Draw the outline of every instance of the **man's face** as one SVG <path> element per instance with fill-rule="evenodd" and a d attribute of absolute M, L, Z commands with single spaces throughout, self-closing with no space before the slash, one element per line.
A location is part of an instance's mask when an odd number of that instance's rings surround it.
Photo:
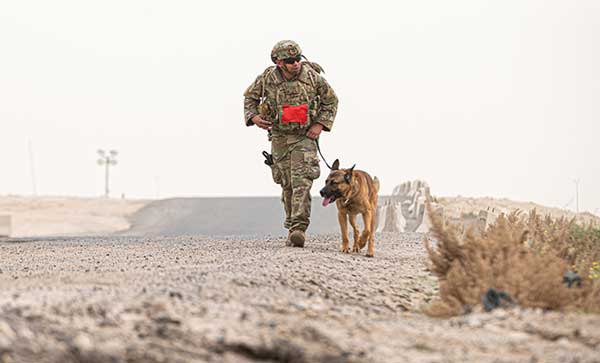
<path fill-rule="evenodd" d="M 282 60 L 277 60 L 277 65 L 284 70 L 289 73 L 294 75 L 299 73 L 301 69 L 301 58 L 302 57 L 299 56 L 295 57 L 289 58 Z"/>

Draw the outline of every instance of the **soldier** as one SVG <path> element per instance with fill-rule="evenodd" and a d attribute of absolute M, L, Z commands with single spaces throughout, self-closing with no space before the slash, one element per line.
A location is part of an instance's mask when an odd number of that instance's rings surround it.
<path fill-rule="evenodd" d="M 315 63 L 306 61 L 298 44 L 290 40 L 277 42 L 271 51 L 271 59 L 275 65 L 266 69 L 245 92 L 244 109 L 245 122 L 247 126 L 255 125 L 269 132 L 273 162 L 273 178 L 282 188 L 282 200 L 286 215 L 284 227 L 289 230 L 286 246 L 304 247 L 305 233 L 309 223 L 311 204 L 310 190 L 313 182 L 320 174 L 319 160 L 317 154 L 316 141 L 322 131 L 330 131 L 337 111 L 338 100 L 332 88 L 320 74 L 323 69 Z"/>

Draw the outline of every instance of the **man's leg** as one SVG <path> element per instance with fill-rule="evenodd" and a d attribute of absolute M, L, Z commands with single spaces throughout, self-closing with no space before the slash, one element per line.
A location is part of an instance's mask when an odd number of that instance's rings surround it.
<path fill-rule="evenodd" d="M 291 164 L 291 182 L 292 194 L 291 231 L 306 231 L 310 222 L 311 206 L 311 200 L 310 191 L 312 186 L 313 180 L 318 178 L 320 173 L 316 148 L 314 141 L 307 138 L 296 145 L 296 147 L 290 152 Z M 304 238 L 304 233 L 303 232 L 301 238 L 303 246 Z"/>
<path fill-rule="evenodd" d="M 282 181 L 281 185 L 282 189 L 282 193 L 281 200 L 285 211 L 285 215 L 284 228 L 290 230 L 292 226 L 292 210 L 293 212 L 292 204 L 293 192 L 291 180 L 290 159 L 291 158 L 287 157 L 277 164 L 279 169 L 282 176 Z"/>
<path fill-rule="evenodd" d="M 295 182 L 292 183 L 293 187 L 292 199 L 291 230 L 297 230 L 306 231 L 310 222 L 311 206 L 311 200 L 310 191 L 312 184 L 312 180 L 305 178 L 297 178 Z"/>
<path fill-rule="evenodd" d="M 283 188 L 283 185 L 282 188 L 282 196 L 281 200 L 284 206 L 285 213 L 286 217 L 284 223 L 284 228 L 289 229 L 287 230 L 291 229 L 292 225 L 292 189 L 290 184 L 289 188 Z"/>
<path fill-rule="evenodd" d="M 287 145 L 284 138 L 282 142 L 274 139 L 272 145 L 272 152 L 276 160 L 274 166 L 278 174 L 282 191 L 281 200 L 284 207 L 285 215 L 284 228 L 290 230 L 292 226 L 292 195 L 293 193 L 291 179 L 291 160 L 289 152 L 287 152 Z"/>

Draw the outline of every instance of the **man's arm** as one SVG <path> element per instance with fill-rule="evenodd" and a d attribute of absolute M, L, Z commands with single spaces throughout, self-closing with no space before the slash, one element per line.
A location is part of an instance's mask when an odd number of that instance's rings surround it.
<path fill-rule="evenodd" d="M 251 126 L 255 124 L 260 128 L 267 130 L 271 130 L 272 123 L 264 118 L 259 109 L 259 105 L 263 94 L 263 80 L 264 74 L 257 78 L 253 84 L 245 91 L 244 96 L 245 96 L 244 103 L 244 117 L 246 126 Z"/>
<path fill-rule="evenodd" d="M 251 126 L 255 123 L 251 120 L 256 116 L 259 115 L 258 107 L 262 93 L 262 75 L 257 77 L 255 81 L 250 85 L 244 93 L 244 119 L 246 126 Z"/>
<path fill-rule="evenodd" d="M 330 131 L 333 125 L 334 120 L 337 112 L 338 103 L 338 99 L 335 93 L 331 87 L 323 77 L 319 77 L 319 81 L 317 87 L 317 92 L 320 97 L 320 104 L 318 112 L 316 118 L 316 122 L 322 125 L 324 131 Z"/>

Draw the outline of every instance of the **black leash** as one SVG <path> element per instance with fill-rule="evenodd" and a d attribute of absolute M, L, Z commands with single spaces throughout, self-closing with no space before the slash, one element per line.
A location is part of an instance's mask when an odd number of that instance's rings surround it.
<path fill-rule="evenodd" d="M 330 170 L 332 170 L 331 166 L 328 164 L 321 151 L 319 144 L 318 139 L 315 139 L 315 144 L 316 142 L 317 149 L 322 159 L 326 165 Z"/>

